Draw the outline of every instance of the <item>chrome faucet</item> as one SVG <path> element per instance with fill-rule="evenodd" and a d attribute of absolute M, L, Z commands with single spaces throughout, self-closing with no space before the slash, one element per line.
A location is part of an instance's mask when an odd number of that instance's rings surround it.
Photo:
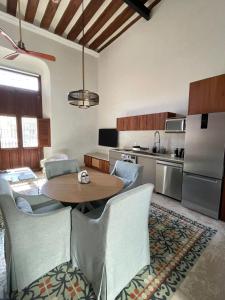
<path fill-rule="evenodd" d="M 156 152 L 159 153 L 160 151 L 160 135 L 159 131 L 155 131 L 154 136 L 154 147 L 156 148 Z M 158 136 L 158 140 L 156 140 L 157 134 Z M 158 143 L 158 147 L 157 145 Z"/>

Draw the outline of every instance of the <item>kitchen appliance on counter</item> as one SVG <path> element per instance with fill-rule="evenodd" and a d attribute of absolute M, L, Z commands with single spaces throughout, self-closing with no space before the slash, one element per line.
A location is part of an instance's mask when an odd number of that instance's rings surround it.
<path fill-rule="evenodd" d="M 125 154 L 121 154 L 121 160 L 124 161 L 132 163 L 136 163 L 137 161 L 137 157 L 135 155 Z"/>
<path fill-rule="evenodd" d="M 176 148 L 174 151 L 174 153 L 175 157 L 182 158 L 184 158 L 184 148 Z"/>
<path fill-rule="evenodd" d="M 182 118 L 172 118 L 166 119 L 165 126 L 165 132 L 170 133 L 184 133 L 186 129 L 186 118 L 184 117 L 180 117 Z"/>
<path fill-rule="evenodd" d="M 218 113 L 213 113 L 198 115 L 190 115 L 187 119 L 187 125 L 185 141 L 184 171 L 183 178 L 182 204 L 187 207 L 202 213 L 216 219 L 219 219 L 219 212 L 222 186 L 224 178 L 224 161 L 225 139 L 225 112 Z"/>
<path fill-rule="evenodd" d="M 137 146 L 139 145 L 135 145 L 133 146 L 132 147 L 132 151 L 136 152 L 143 151 L 147 151 L 150 149 L 146 147 Z"/>
<path fill-rule="evenodd" d="M 155 188 L 156 192 L 160 193 L 178 200 L 181 201 L 182 197 L 182 193 L 183 169 L 183 164 L 181 163 L 176 163 L 165 161 L 156 160 L 156 183 Z"/>
<path fill-rule="evenodd" d="M 137 156 L 132 154 L 126 153 L 117 152 L 118 149 L 114 150 L 110 150 L 109 152 L 109 156 L 110 170 L 109 169 L 110 173 L 111 173 L 114 167 L 117 160 L 121 160 L 130 162 L 131 163 L 136 163 L 137 161 Z M 118 150 L 121 151 L 121 149 Z M 126 151 L 127 153 L 127 150 Z"/>

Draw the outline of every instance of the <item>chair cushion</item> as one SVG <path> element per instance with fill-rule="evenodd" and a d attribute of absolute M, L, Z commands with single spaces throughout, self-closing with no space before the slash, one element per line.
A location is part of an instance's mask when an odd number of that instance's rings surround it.
<path fill-rule="evenodd" d="M 123 189 L 124 188 L 125 188 L 129 186 L 132 182 L 133 181 L 126 178 L 124 178 L 117 176 L 116 177 L 123 181 L 124 185 Z"/>
<path fill-rule="evenodd" d="M 18 196 L 20 197 L 18 197 L 15 199 L 17 208 L 22 211 L 26 213 L 31 213 L 32 215 L 33 211 L 32 208 L 28 201 L 22 197 Z"/>
<path fill-rule="evenodd" d="M 54 210 L 59 209 L 64 207 L 61 203 L 54 200 L 53 200 L 43 203 L 35 205 L 32 206 L 33 210 L 33 213 L 36 214 L 40 214 L 49 212 Z"/>

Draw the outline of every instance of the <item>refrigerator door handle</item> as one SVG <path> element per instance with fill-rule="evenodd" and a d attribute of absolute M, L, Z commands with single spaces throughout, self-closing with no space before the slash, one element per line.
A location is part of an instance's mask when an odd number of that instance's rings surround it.
<path fill-rule="evenodd" d="M 212 179 L 199 176 L 195 175 L 188 174 L 186 173 L 185 175 L 190 178 L 192 178 L 198 180 L 204 181 L 217 184 L 218 182 L 218 180 L 216 179 Z"/>

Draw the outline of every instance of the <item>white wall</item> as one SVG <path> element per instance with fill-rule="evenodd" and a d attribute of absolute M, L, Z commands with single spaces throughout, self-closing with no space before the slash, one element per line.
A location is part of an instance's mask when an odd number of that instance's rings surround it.
<path fill-rule="evenodd" d="M 77 158 L 82 162 L 84 153 L 92 151 L 96 148 L 97 132 L 97 128 L 95 124 L 97 115 L 97 108 L 91 108 L 87 110 L 82 110 L 72 106 L 67 103 L 67 95 L 68 91 L 79 89 L 82 87 L 81 74 L 81 52 L 56 41 L 35 33 L 26 29 L 23 32 L 24 41 L 28 49 L 49 53 L 56 56 L 56 62 L 52 62 L 42 61 L 38 59 L 25 56 L 11 62 L 1 59 L 0 65 L 13 67 L 27 71 L 38 73 L 42 76 L 43 100 L 43 104 L 44 116 L 49 116 L 51 120 L 52 148 L 47 150 L 47 154 L 54 153 L 61 151 L 65 152 L 71 157 Z M 97 59 L 96 55 L 92 55 L 86 54 L 86 87 L 93 91 L 98 91 L 97 74 Z M 16 40 L 18 40 L 18 27 L 1 18 L 2 14 L 0 16 L 0 27 L 4 29 Z M 0 42 L 0 46 L 5 47 L 10 47 L 1 37 Z M 3 57 L 4 48 L 0 55 Z"/>
<path fill-rule="evenodd" d="M 220 74 L 225 73 L 225 0 L 163 0 L 154 10 L 151 21 L 141 20 L 126 32 L 110 46 L 101 52 L 99 63 L 99 92 L 101 101 L 98 117 L 98 127 L 116 127 L 116 117 L 166 111 L 187 114 L 189 83 L 201 79 Z M 149 146 L 153 144 L 153 131 L 145 132 L 120 132 L 120 146 L 131 146 L 134 142 Z M 170 148 L 182 146 L 184 142 L 184 135 L 163 134 L 162 143 Z"/>

